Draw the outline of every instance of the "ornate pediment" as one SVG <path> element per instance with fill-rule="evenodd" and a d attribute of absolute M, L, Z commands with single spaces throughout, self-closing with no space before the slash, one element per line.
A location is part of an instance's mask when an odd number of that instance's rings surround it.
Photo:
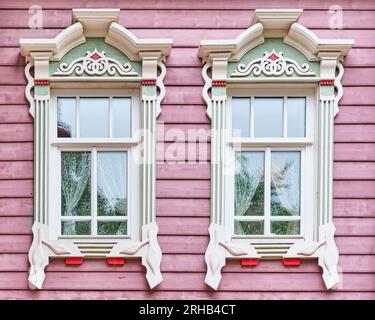
<path fill-rule="evenodd" d="M 137 76 L 138 74 L 134 69 L 131 63 L 127 63 L 123 64 L 115 58 L 109 57 L 107 56 L 105 51 L 99 52 L 96 48 L 92 51 L 87 51 L 85 55 L 74 60 L 69 63 L 63 62 L 59 65 L 58 69 L 52 74 L 55 76 L 69 76 L 73 75 L 78 76 L 84 75 L 93 76 L 100 76 L 104 75 L 113 76 L 117 75 L 120 76 Z"/>
<path fill-rule="evenodd" d="M 231 77 L 245 77 L 251 75 L 258 76 L 262 75 L 267 76 L 280 76 L 284 74 L 288 76 L 296 75 L 299 76 L 315 76 L 315 74 L 312 70 L 308 63 L 299 64 L 296 60 L 288 57 L 284 57 L 283 51 L 277 52 L 273 48 L 271 52 L 265 51 L 263 57 L 255 59 L 248 63 L 239 63 L 236 69 L 231 73 Z"/>

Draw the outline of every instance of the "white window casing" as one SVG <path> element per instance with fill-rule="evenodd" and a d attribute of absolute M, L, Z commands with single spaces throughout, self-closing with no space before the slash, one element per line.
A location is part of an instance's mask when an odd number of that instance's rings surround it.
<path fill-rule="evenodd" d="M 210 240 L 205 256 L 207 267 L 205 282 L 214 289 L 218 288 L 222 277 L 221 270 L 227 259 L 237 259 L 252 258 L 257 259 L 316 258 L 323 271 L 323 279 L 327 289 L 332 289 L 339 281 L 337 266 L 339 255 L 334 238 L 335 227 L 332 217 L 333 187 L 333 128 L 334 118 L 338 111 L 338 103 L 343 94 L 341 80 L 344 70 L 342 62 L 344 57 L 354 44 L 354 40 L 323 40 L 297 22 L 303 10 L 256 9 L 251 26 L 234 40 L 201 40 L 198 56 L 203 60 L 202 76 L 205 82 L 202 93 L 207 106 L 207 113 L 211 120 L 211 224 L 209 228 Z M 234 158 L 234 153 L 239 147 L 241 151 L 250 150 L 265 150 L 269 153 L 273 148 L 281 150 L 302 150 L 301 170 L 301 233 L 297 236 L 237 236 L 233 234 L 234 208 L 234 161 L 227 161 Z M 284 137 L 274 138 L 231 137 L 231 98 L 240 96 L 249 97 L 260 96 L 283 97 L 298 96 L 307 98 L 306 121 L 306 136 L 302 138 L 287 138 L 284 131 Z M 250 129 L 254 129 L 254 121 L 252 116 Z"/>
<path fill-rule="evenodd" d="M 160 104 L 165 95 L 165 88 L 163 82 L 166 72 L 164 61 L 171 51 L 172 39 L 139 39 L 125 28 L 118 24 L 119 9 L 73 9 L 74 24 L 64 30 L 53 39 L 20 39 L 21 54 L 26 58 L 25 74 L 28 82 L 24 92 L 30 104 L 30 112 L 34 119 L 34 146 L 35 150 L 34 165 L 34 208 L 33 241 L 29 251 L 30 270 L 28 279 L 30 288 L 41 289 L 45 278 L 44 268 L 49 264 L 49 258 L 67 258 L 71 257 L 84 258 L 140 258 L 146 269 L 146 277 L 151 289 L 162 281 L 160 266 L 162 254 L 157 239 L 158 228 L 155 217 L 155 194 L 156 176 L 155 165 L 156 135 L 156 118 L 160 112 Z M 99 150 L 127 151 L 128 192 L 129 204 L 127 219 L 131 222 L 127 236 L 60 236 L 60 182 L 61 150 L 88 150 L 94 154 Z M 133 135 L 129 138 L 56 138 L 57 108 L 57 98 L 62 96 L 77 97 L 130 97 L 132 102 L 132 125 Z M 144 134 L 136 134 L 138 128 Z M 72 58 L 68 55 L 73 52 Z"/>

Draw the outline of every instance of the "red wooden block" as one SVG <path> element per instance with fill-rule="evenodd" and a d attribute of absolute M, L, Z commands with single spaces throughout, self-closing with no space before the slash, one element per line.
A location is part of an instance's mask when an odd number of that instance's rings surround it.
<path fill-rule="evenodd" d="M 123 258 L 117 257 L 113 257 L 115 258 L 107 258 L 106 260 L 108 265 L 124 265 L 125 263 L 125 259 Z"/>
<path fill-rule="evenodd" d="M 301 263 L 301 259 L 299 258 L 282 258 L 282 262 L 284 266 L 299 266 Z"/>
<path fill-rule="evenodd" d="M 245 259 L 241 259 L 241 266 L 254 266 L 258 265 L 259 261 L 259 259 L 257 258 L 243 258 Z"/>
<path fill-rule="evenodd" d="M 65 264 L 68 265 L 81 265 L 83 262 L 84 258 L 82 257 L 67 257 L 65 260 Z"/>

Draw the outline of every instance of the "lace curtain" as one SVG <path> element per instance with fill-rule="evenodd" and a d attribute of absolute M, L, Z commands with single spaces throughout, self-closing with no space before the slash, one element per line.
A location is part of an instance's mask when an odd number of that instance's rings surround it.
<path fill-rule="evenodd" d="M 264 158 L 263 153 L 242 153 L 238 152 L 240 153 L 236 153 L 236 163 L 235 186 L 235 215 L 239 216 L 243 216 L 246 212 L 250 206 L 255 193 L 262 179 L 264 174 L 263 169 L 263 164 Z"/>
<path fill-rule="evenodd" d="M 62 177 L 61 188 L 64 201 L 64 210 L 62 214 L 64 216 L 76 216 L 77 214 L 76 208 L 79 203 L 88 184 L 90 179 L 90 152 L 62 152 Z M 64 234 L 75 234 L 75 225 L 74 221 L 64 223 Z M 90 215 L 90 211 L 86 214 Z"/>

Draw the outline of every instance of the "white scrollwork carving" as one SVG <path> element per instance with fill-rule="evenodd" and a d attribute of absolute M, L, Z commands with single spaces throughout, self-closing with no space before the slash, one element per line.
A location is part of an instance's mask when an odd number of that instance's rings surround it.
<path fill-rule="evenodd" d="M 315 76 L 315 74 L 307 63 L 300 64 L 296 61 L 290 58 L 284 57 L 284 52 L 277 52 L 273 48 L 271 52 L 265 51 L 262 58 L 258 58 L 254 60 L 247 64 L 241 63 L 237 66 L 236 70 L 230 75 L 233 77 L 244 77 L 249 75 L 252 73 L 256 76 L 263 74 L 267 76 L 279 76 L 285 74 L 289 76 L 293 75 L 294 73 L 300 76 Z"/>
<path fill-rule="evenodd" d="M 157 78 L 156 82 L 157 86 L 159 89 L 159 95 L 157 96 L 156 105 L 157 108 L 156 113 L 156 117 L 160 114 L 161 110 L 161 102 L 164 98 L 166 93 L 166 90 L 164 84 L 164 79 L 166 75 L 166 69 L 165 65 L 163 61 L 160 61 L 158 64 L 159 69 L 160 67 L 160 74 Z"/>
<path fill-rule="evenodd" d="M 343 95 L 343 87 L 341 83 L 341 80 L 344 74 L 344 69 L 342 61 L 338 61 L 337 65 L 338 73 L 334 81 L 334 87 L 336 88 L 337 92 L 337 93 L 334 99 L 334 116 L 336 116 L 339 110 L 338 104 Z"/>
<path fill-rule="evenodd" d="M 99 76 L 106 74 L 112 76 L 116 75 L 116 71 L 120 76 L 137 76 L 138 74 L 133 68 L 130 63 L 126 63 L 122 65 L 119 61 L 111 57 L 107 57 L 105 51 L 98 52 L 96 48 L 94 51 L 87 51 L 85 56 L 73 60 L 70 64 L 66 63 L 61 63 L 58 69 L 52 74 L 55 76 L 68 76 L 73 74 L 80 76 L 85 73 L 90 76 L 96 75 Z"/>
<path fill-rule="evenodd" d="M 209 89 L 211 88 L 212 84 L 212 80 L 209 76 L 208 74 L 208 70 L 211 68 L 211 64 L 207 62 L 206 62 L 202 69 L 202 76 L 205 82 L 204 86 L 202 90 L 203 99 L 204 99 L 207 105 L 207 110 L 206 112 L 210 119 L 211 119 L 212 115 L 212 103 L 211 98 L 209 95 Z"/>
<path fill-rule="evenodd" d="M 30 105 L 29 112 L 32 116 L 33 117 L 34 117 L 35 109 L 35 103 L 34 98 L 31 93 L 32 89 L 34 86 L 34 79 L 32 75 L 31 74 L 31 70 L 30 70 L 33 66 L 33 65 L 30 61 L 26 64 L 25 69 L 25 75 L 27 79 L 27 85 L 25 88 L 25 95 Z"/>

